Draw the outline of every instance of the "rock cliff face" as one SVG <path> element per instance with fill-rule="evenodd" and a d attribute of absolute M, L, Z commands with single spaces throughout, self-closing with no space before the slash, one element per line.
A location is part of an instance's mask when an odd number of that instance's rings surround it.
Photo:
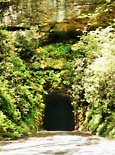
<path fill-rule="evenodd" d="M 0 7 L 0 11 L 2 12 L 0 21 L 1 26 L 11 26 L 24 27 L 37 26 L 39 27 L 41 31 L 75 31 L 80 29 L 81 30 L 92 29 L 98 26 L 101 26 L 106 25 L 107 21 L 110 20 L 110 19 L 112 15 L 112 20 L 115 16 L 115 9 L 112 4 L 115 3 L 111 0 L 7 0 L 4 2 L 0 2 L 0 5 L 7 6 L 6 8 L 4 7 Z M 109 11 L 109 17 L 108 15 L 107 19 L 105 15 L 102 19 L 99 15 L 98 12 L 99 10 L 101 14 L 106 13 Z M 110 10 L 106 10 L 106 8 L 109 4 Z"/>

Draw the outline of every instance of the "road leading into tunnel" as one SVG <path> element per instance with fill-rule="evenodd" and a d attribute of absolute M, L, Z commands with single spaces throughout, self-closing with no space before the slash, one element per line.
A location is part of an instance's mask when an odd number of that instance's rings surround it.
<path fill-rule="evenodd" d="M 104 138 L 92 135 L 86 134 L 81 134 L 74 132 L 57 132 L 53 131 L 55 132 L 47 132 L 39 133 L 31 137 L 17 140 L 0 143 L 1 144 L 0 149 L 0 155 L 115 155 L 115 140 Z"/>

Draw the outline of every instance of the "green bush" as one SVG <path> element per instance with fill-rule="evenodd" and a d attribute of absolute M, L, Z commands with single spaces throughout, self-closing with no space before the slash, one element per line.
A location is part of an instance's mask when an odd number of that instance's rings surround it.
<path fill-rule="evenodd" d="M 54 57 L 58 58 L 63 57 L 70 57 L 71 53 L 71 45 L 69 44 L 65 44 L 67 43 L 63 44 L 65 43 L 57 43 L 49 45 L 45 48 L 44 49 L 46 52 L 47 53 L 51 56 Z"/>
<path fill-rule="evenodd" d="M 18 55 L 22 59 L 25 61 L 30 61 L 34 55 L 35 53 L 35 49 L 39 47 L 40 43 L 39 34 L 38 36 L 36 31 L 38 30 L 26 30 L 24 31 L 17 31 L 15 35 L 16 40 L 15 43 L 16 51 Z"/>
<path fill-rule="evenodd" d="M 0 125 L 0 137 L 9 137 L 14 138 L 29 134 L 36 131 L 42 129 L 42 119 L 44 107 L 43 100 L 43 96 L 49 92 L 57 88 L 66 89 L 69 87 L 72 81 L 72 71 L 67 70 L 68 66 L 70 70 L 72 58 L 71 58 L 70 62 L 66 60 L 68 60 L 70 56 L 71 50 L 71 45 L 67 44 L 60 43 L 39 47 L 39 39 L 37 35 L 36 31 L 32 30 L 12 32 L 4 31 L 6 30 L 1 30 L 0 33 L 0 92 L 0 108 L 1 112 Z M 37 117 L 40 121 L 40 125 L 39 123 L 36 127 L 35 120 Z"/>
<path fill-rule="evenodd" d="M 115 120 L 112 114 L 114 113 L 115 105 L 115 90 L 114 86 L 115 80 L 115 67 L 114 69 L 115 63 L 115 33 L 113 28 L 109 27 L 104 29 L 99 29 L 93 32 L 90 32 L 87 36 L 83 36 L 78 44 L 75 44 L 73 50 L 77 50 L 75 51 L 78 52 L 81 50 L 84 54 L 83 53 L 84 58 L 77 59 L 74 68 L 75 81 L 73 85 L 73 91 L 74 91 L 73 95 L 75 99 L 77 102 L 77 106 L 79 110 L 85 106 L 88 109 L 85 111 L 89 111 L 92 109 L 98 114 L 91 113 L 92 117 L 89 119 L 87 114 L 85 117 L 85 121 L 82 129 L 86 128 L 88 130 L 95 133 L 98 133 L 105 136 L 106 135 L 110 135 L 108 131 L 113 129 L 113 120 Z M 96 120 L 97 114 L 100 118 L 98 123 L 95 123 Z M 109 120 L 109 124 L 103 123 L 110 117 L 112 118 Z M 102 130 L 103 126 L 106 126 L 107 130 L 102 132 Z M 96 40 L 96 45 L 95 43 Z M 103 125 L 100 124 L 102 123 Z"/>
<path fill-rule="evenodd" d="M 32 78 L 32 73 L 27 67 L 25 60 L 21 59 L 20 54 L 19 56 L 19 51 L 21 52 L 24 50 L 31 51 L 33 55 L 33 53 L 37 45 L 35 40 L 35 45 L 32 44 L 32 40 L 34 36 L 27 36 L 31 34 L 28 34 L 26 37 L 22 35 L 22 32 L 12 33 L 1 29 L 0 34 L 0 75 L 1 73 L 0 80 L 0 109 L 1 111 L 0 136 L 7 137 L 13 137 L 11 138 L 19 137 L 25 134 L 29 134 L 31 129 L 31 132 L 35 130 L 35 118 L 38 113 L 39 109 L 42 114 L 41 105 L 43 101 L 42 100 L 43 86 L 42 88 L 39 83 Z M 26 40 L 27 42 L 22 42 L 25 40 L 20 40 L 20 43 L 19 40 L 19 36 L 23 36 L 22 38 Z M 18 43 L 20 46 L 19 48 L 17 47 Z M 28 48 L 27 46 L 26 48 L 26 43 L 27 43 Z"/>

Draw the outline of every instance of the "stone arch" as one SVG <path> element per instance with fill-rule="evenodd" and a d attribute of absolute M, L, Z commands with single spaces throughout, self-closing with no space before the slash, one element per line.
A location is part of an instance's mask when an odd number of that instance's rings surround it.
<path fill-rule="evenodd" d="M 46 95 L 44 99 L 45 107 L 43 121 L 43 127 L 45 130 L 52 131 L 70 131 L 74 130 L 75 126 L 74 118 L 73 107 L 71 104 L 71 100 L 70 97 L 64 94 L 58 93 L 51 93 L 47 95 Z"/>

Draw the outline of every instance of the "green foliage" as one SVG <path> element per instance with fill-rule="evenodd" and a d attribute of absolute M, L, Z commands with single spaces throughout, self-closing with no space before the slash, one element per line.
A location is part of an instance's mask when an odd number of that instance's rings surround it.
<path fill-rule="evenodd" d="M 19 31 L 15 32 L 9 32 L 5 30 L 1 30 L 0 33 L 0 92 L 0 116 L 1 114 L 0 123 L 0 137 L 9 137 L 14 138 L 31 133 L 42 128 L 42 119 L 44 107 L 43 100 L 43 95 L 55 89 L 60 88 L 64 88 L 69 87 L 72 81 L 72 72 L 68 71 L 68 66 L 70 69 L 72 59 L 67 62 L 68 57 L 71 52 L 71 45 L 67 44 L 63 44 L 61 43 L 49 45 L 43 47 L 39 47 L 39 39 L 37 35 L 35 30 Z M 35 122 L 36 116 L 41 121 L 38 127 L 36 126 Z"/>
<path fill-rule="evenodd" d="M 0 30 L 0 61 L 4 58 L 11 54 L 14 49 L 14 38 L 11 34 L 11 33 L 4 30 L 5 31 Z"/>
<path fill-rule="evenodd" d="M 79 42 L 75 44 L 71 47 L 72 51 L 76 52 L 77 59 L 78 58 L 85 58 L 89 59 L 90 62 L 91 60 L 96 58 L 99 54 L 100 45 L 96 37 L 95 38 L 93 33 L 89 33 L 89 34 L 81 36 L 80 40 Z"/>
<path fill-rule="evenodd" d="M 7 119 L 6 114 L 5 116 L 1 110 L 0 113 L 0 136 L 8 136 L 9 133 L 12 133 L 17 134 L 15 132 L 16 126 L 11 120 Z"/>
<path fill-rule="evenodd" d="M 37 36 L 34 34 L 37 33 L 33 31 L 35 30 L 28 31 L 30 30 L 25 30 L 27 31 L 20 31 L 16 33 L 16 41 L 15 45 L 17 50 L 16 51 L 20 57 L 22 59 L 26 61 L 31 59 L 35 52 L 35 50 L 39 45 L 39 40 Z"/>
<path fill-rule="evenodd" d="M 26 65 L 24 61 L 19 56 L 19 50 L 22 52 L 23 50 L 26 51 L 26 49 L 30 51 L 33 52 L 35 47 L 36 46 L 33 47 L 32 40 L 28 38 L 27 42 L 23 42 L 20 41 L 21 43 L 19 49 L 17 46 L 19 43 L 19 34 L 14 34 L 10 32 L 1 29 L 0 34 L 0 75 L 1 73 L 0 80 L 0 101 L 1 117 L 1 124 L 0 128 L 1 134 L 0 136 L 12 137 L 13 138 L 22 136 L 24 134 L 29 134 L 31 129 L 32 132 L 35 128 L 34 120 L 37 114 L 41 104 L 43 102 L 41 94 L 44 92 L 43 87 L 39 86 L 37 82 L 32 79 L 31 71 L 28 70 Z M 28 47 L 28 49 L 26 47 L 26 43 Z M 24 35 L 23 38 L 25 38 Z M 30 120 L 32 121 L 27 121 Z"/>
<path fill-rule="evenodd" d="M 69 44 L 65 44 L 67 43 L 63 44 L 65 43 L 57 43 L 49 45 L 45 48 L 44 49 L 46 52 L 47 53 L 51 56 L 54 57 L 58 58 L 63 57 L 69 57 L 71 53 L 71 45 Z"/>
<path fill-rule="evenodd" d="M 85 120 L 81 128 L 81 129 L 85 130 L 85 129 L 98 134 L 105 136 L 107 135 L 110 136 L 109 132 L 111 131 L 112 133 L 114 127 L 113 125 L 114 119 L 115 121 L 113 114 L 115 111 L 115 101 L 114 103 L 115 97 L 115 90 L 114 86 L 115 80 L 115 68 L 114 70 L 115 62 L 115 36 L 114 29 L 110 27 L 108 27 L 104 29 L 99 29 L 93 32 L 91 32 L 87 35 L 83 36 L 79 42 L 73 46 L 73 50 L 76 50 L 76 52 L 82 51 L 83 53 L 83 59 L 81 56 L 78 60 L 77 58 L 74 68 L 74 73 L 75 77 L 73 86 L 73 96 L 75 100 L 76 102 L 77 100 L 77 109 L 81 109 L 85 107 L 87 107 L 87 112 L 84 119 Z M 95 42 L 95 46 L 93 45 Z"/>
<path fill-rule="evenodd" d="M 115 133 L 114 123 L 115 119 L 115 102 L 114 104 L 115 96 L 115 68 L 114 70 L 115 62 L 115 33 L 113 28 L 110 27 L 103 29 L 100 28 L 95 31 L 84 34 L 81 38 L 77 43 L 73 45 L 65 43 L 58 43 L 40 47 L 39 39 L 37 36 L 37 32 L 33 30 L 21 31 L 14 33 L 3 30 L 0 31 L 0 101 L 0 136 L 16 138 L 26 134 L 29 134 L 34 131 L 38 130 L 42 128 L 42 119 L 44 107 L 43 100 L 43 96 L 49 92 L 53 90 L 60 89 L 65 90 L 73 95 L 74 110 L 79 114 L 78 119 L 82 122 L 78 123 L 81 130 L 90 131 L 95 134 L 106 136 L 106 135 L 114 137 Z M 41 122 L 37 128 L 35 125 L 35 118 L 38 117 Z"/>

